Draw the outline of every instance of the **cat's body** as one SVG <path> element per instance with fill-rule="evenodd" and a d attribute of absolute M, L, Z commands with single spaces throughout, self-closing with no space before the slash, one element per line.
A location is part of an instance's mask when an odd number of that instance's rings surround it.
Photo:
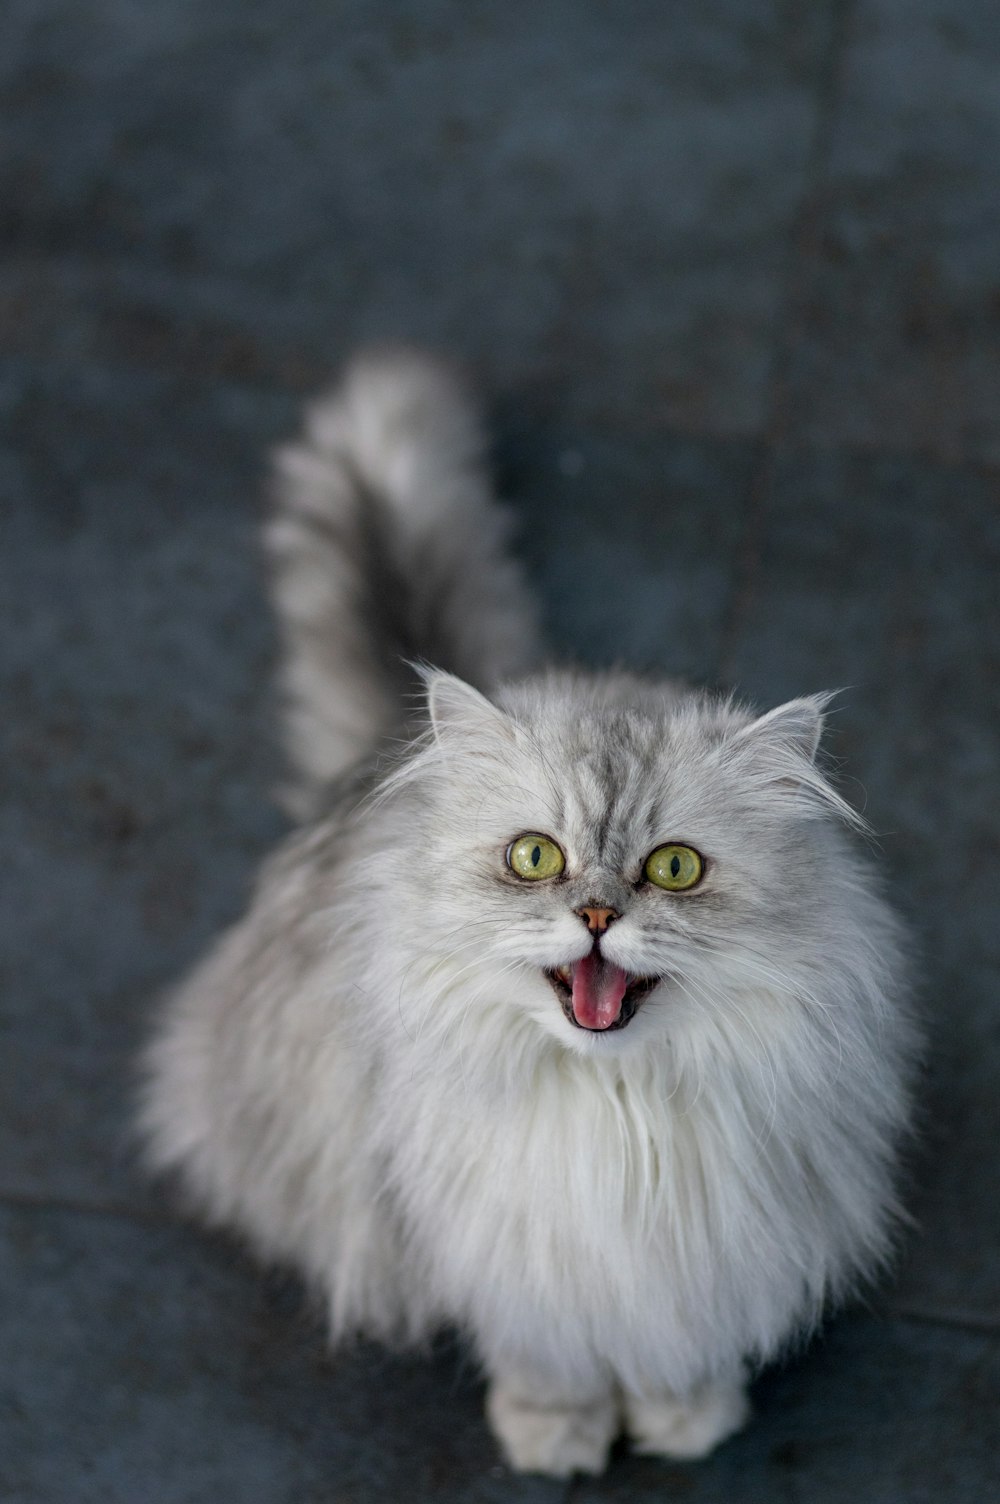
<path fill-rule="evenodd" d="M 775 1353 L 885 1257 L 897 1212 L 892 1179 L 913 1048 L 896 925 L 840 828 L 847 811 L 813 765 L 822 700 L 801 700 L 759 719 L 728 702 L 623 675 L 517 674 L 537 656 L 532 612 L 480 471 L 476 424 L 447 375 L 415 355 L 363 360 L 334 399 L 316 410 L 305 444 L 284 454 L 278 514 L 270 533 L 283 626 L 297 805 L 311 820 L 267 865 L 251 909 L 170 1003 L 151 1053 L 143 1119 L 155 1165 L 178 1171 L 206 1217 L 241 1230 L 264 1257 L 293 1262 L 327 1296 L 334 1337 L 358 1330 L 391 1340 L 418 1340 L 445 1323 L 465 1330 L 490 1376 L 490 1418 L 513 1465 L 557 1473 L 600 1468 L 622 1423 L 640 1446 L 674 1455 L 699 1455 L 742 1422 L 744 1365 Z M 476 681 L 490 701 L 445 672 L 426 675 L 430 730 L 412 736 L 400 654 L 425 656 Z M 688 891 L 665 891 L 647 878 L 646 858 L 669 841 L 702 854 L 701 878 Z M 565 865 L 549 881 L 527 880 L 511 867 L 511 847 L 525 831 L 557 845 Z"/>

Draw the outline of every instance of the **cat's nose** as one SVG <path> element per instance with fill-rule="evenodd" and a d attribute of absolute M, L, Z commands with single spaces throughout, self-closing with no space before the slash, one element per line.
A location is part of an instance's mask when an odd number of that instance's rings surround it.
<path fill-rule="evenodd" d="M 576 914 L 582 919 L 591 933 L 595 935 L 602 935 L 610 924 L 622 916 L 617 911 L 611 908 L 586 906 L 575 910 Z"/>

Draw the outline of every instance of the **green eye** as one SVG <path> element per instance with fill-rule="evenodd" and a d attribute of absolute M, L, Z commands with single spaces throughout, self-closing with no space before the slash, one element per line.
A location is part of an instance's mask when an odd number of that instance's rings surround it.
<path fill-rule="evenodd" d="M 506 859 L 509 867 L 520 878 L 531 881 L 553 878 L 561 873 L 566 865 L 562 851 L 553 841 L 543 835 L 528 833 L 515 840 L 507 850 Z"/>
<path fill-rule="evenodd" d="M 664 890 L 676 892 L 687 890 L 698 884 L 703 876 L 704 866 L 701 856 L 692 848 L 684 845 L 668 844 L 655 849 L 647 860 L 644 873 L 650 882 Z"/>

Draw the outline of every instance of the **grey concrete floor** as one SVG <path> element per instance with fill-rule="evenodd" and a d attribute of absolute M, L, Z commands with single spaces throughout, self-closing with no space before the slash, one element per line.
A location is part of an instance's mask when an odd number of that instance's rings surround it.
<path fill-rule="evenodd" d="M 0 691 L 4 794 L 0 818 L 0 1498 L 13 1504 L 419 1501 L 763 1501 L 984 1501 L 1000 1498 L 1000 1053 L 997 723 L 1000 704 L 1000 13 L 985 0 L 709 0 L 697 5 L 585 0 L 281 0 L 6 0 L 0 12 Z M 681 1467 L 619 1455 L 605 1479 L 562 1486 L 507 1474 L 484 1428 L 477 1376 L 447 1342 L 429 1360 L 360 1349 L 332 1358 L 294 1283 L 252 1268 L 232 1245 L 184 1224 L 138 1173 L 128 1127 L 133 1059 L 156 995 L 238 910 L 256 862 L 282 832 L 268 794 L 279 768 L 268 685 L 273 637 L 254 544 L 266 448 L 293 429 L 299 405 L 359 342 L 389 334 L 464 355 L 494 403 L 498 468 L 523 520 L 521 539 L 559 650 L 733 683 L 766 705 L 798 692 L 844 685 L 833 748 L 875 827 L 891 885 L 913 924 L 932 1037 L 911 1200 L 919 1223 L 895 1277 L 797 1360 L 759 1380 L 756 1423 L 704 1465 Z"/>

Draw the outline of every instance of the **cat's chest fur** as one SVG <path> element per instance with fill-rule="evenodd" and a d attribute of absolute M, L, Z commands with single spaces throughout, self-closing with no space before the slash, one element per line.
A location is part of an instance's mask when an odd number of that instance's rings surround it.
<path fill-rule="evenodd" d="M 537 1329 L 565 1360 L 571 1349 L 577 1369 L 608 1367 L 634 1387 L 690 1382 L 713 1367 L 716 1333 L 725 1330 L 727 1352 L 740 1328 L 747 1352 L 770 1341 L 772 1327 L 787 1322 L 789 1305 L 802 1299 L 803 1282 L 789 1277 L 779 1233 L 784 1211 L 763 1140 L 768 1127 L 761 1112 L 755 1125 L 745 1106 L 728 1121 L 686 1084 L 673 1081 L 663 1063 L 635 1061 L 623 1069 L 552 1054 L 516 1092 L 483 1091 L 475 1070 L 444 1067 L 436 1090 L 410 1093 L 402 1076 L 390 1083 L 392 1178 L 412 1237 L 452 1313 L 512 1352 Z M 748 1259 L 769 1257 L 773 1279 L 748 1268 Z M 743 1286 L 751 1275 L 758 1296 L 748 1313 Z"/>

